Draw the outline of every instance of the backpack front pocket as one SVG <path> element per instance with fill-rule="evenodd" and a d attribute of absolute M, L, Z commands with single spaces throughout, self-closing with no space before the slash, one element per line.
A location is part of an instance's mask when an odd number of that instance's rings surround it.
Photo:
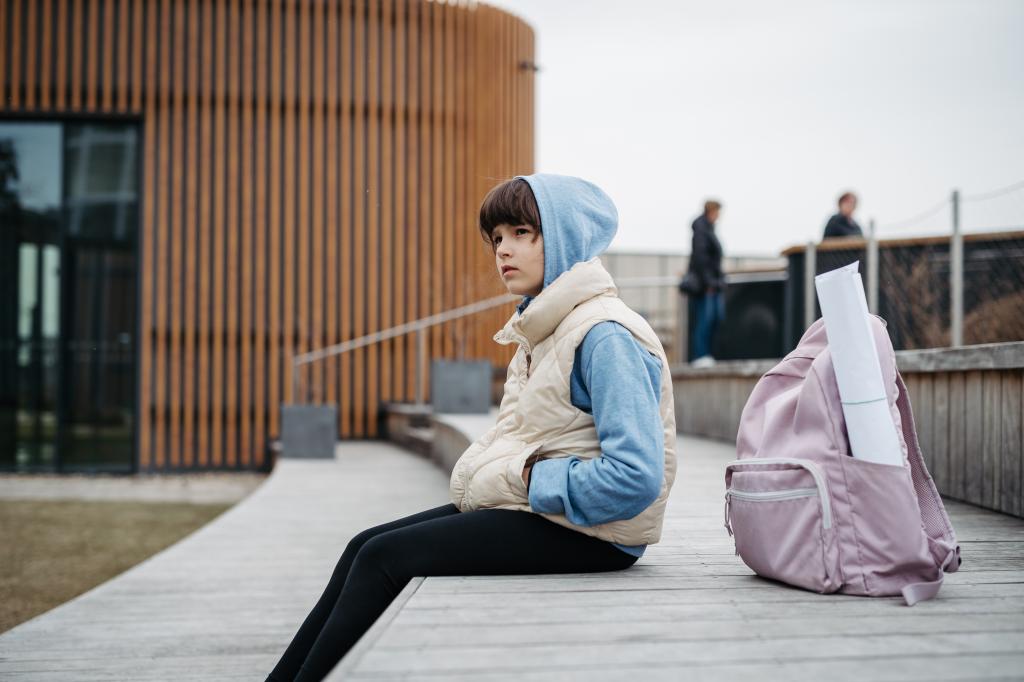
<path fill-rule="evenodd" d="M 811 462 L 793 458 L 754 459 L 736 460 L 727 466 L 726 481 L 725 521 L 727 529 L 734 538 L 737 553 L 748 567 L 761 576 L 822 593 L 833 592 L 842 585 L 833 522 L 831 501 L 826 482 L 820 470 Z"/>

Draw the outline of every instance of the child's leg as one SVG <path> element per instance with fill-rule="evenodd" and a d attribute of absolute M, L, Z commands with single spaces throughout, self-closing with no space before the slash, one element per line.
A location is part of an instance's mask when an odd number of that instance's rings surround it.
<path fill-rule="evenodd" d="M 269 679 L 280 680 L 290 680 L 294 678 L 309 652 L 336 603 L 349 574 L 353 562 L 362 547 L 372 538 L 383 533 L 428 520 L 459 513 L 454 505 L 448 504 L 365 530 L 351 539 L 339 560 L 324 592 L 301 626 L 271 674 Z"/>
<path fill-rule="evenodd" d="M 366 543 L 358 553 L 336 604 L 300 671 L 297 680 L 321 680 L 373 623 L 412 578 L 418 576 L 572 573 L 620 570 L 630 566 L 637 560 L 606 542 L 558 525 L 532 513 L 491 509 L 445 516 L 377 535 Z"/>

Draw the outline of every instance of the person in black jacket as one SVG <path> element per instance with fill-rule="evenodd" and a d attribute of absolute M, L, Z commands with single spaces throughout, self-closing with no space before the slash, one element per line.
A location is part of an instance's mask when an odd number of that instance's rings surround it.
<path fill-rule="evenodd" d="M 857 196 L 851 192 L 845 192 L 838 199 L 839 212 L 830 218 L 824 230 L 824 239 L 847 237 L 862 237 L 863 233 L 861 228 L 852 218 L 857 205 Z"/>
<path fill-rule="evenodd" d="M 692 224 L 693 235 L 689 269 L 695 275 L 703 292 L 693 297 L 696 320 L 692 358 L 694 366 L 709 366 L 715 364 L 711 353 L 715 332 L 724 315 L 724 297 L 725 279 L 722 269 L 722 246 L 715 233 L 715 225 L 722 207 L 720 201 L 708 200 L 705 205 L 703 214 L 695 219 Z"/>

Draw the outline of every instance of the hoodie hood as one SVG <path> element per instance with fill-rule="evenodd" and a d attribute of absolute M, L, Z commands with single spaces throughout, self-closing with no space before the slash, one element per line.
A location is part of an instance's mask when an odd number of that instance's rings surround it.
<path fill-rule="evenodd" d="M 576 177 L 548 174 L 536 174 L 527 176 L 516 176 L 529 184 L 538 206 L 544 243 L 544 277 L 543 284 L 545 288 L 561 275 L 571 269 L 574 264 L 590 260 L 603 252 L 610 244 L 617 230 L 618 215 L 612 200 L 594 184 Z M 525 298 L 522 307 L 531 299 Z"/>

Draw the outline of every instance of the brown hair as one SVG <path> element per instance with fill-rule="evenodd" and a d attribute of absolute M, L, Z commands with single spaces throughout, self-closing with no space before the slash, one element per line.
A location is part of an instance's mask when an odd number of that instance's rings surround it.
<path fill-rule="evenodd" d="M 480 208 L 479 221 L 479 229 L 484 240 L 493 247 L 492 233 L 496 227 L 503 224 L 514 226 L 526 224 L 534 227 L 539 235 L 541 231 L 541 224 L 538 206 L 529 184 L 520 177 L 503 182 L 492 188 L 485 197 Z"/>
<path fill-rule="evenodd" d="M 704 214 L 707 215 L 712 211 L 721 209 L 722 205 L 719 201 L 713 199 L 705 201 L 704 210 Z"/>
<path fill-rule="evenodd" d="M 852 192 L 847 191 L 840 195 L 837 201 L 837 205 L 840 205 L 849 198 L 856 199 L 856 195 Z"/>

